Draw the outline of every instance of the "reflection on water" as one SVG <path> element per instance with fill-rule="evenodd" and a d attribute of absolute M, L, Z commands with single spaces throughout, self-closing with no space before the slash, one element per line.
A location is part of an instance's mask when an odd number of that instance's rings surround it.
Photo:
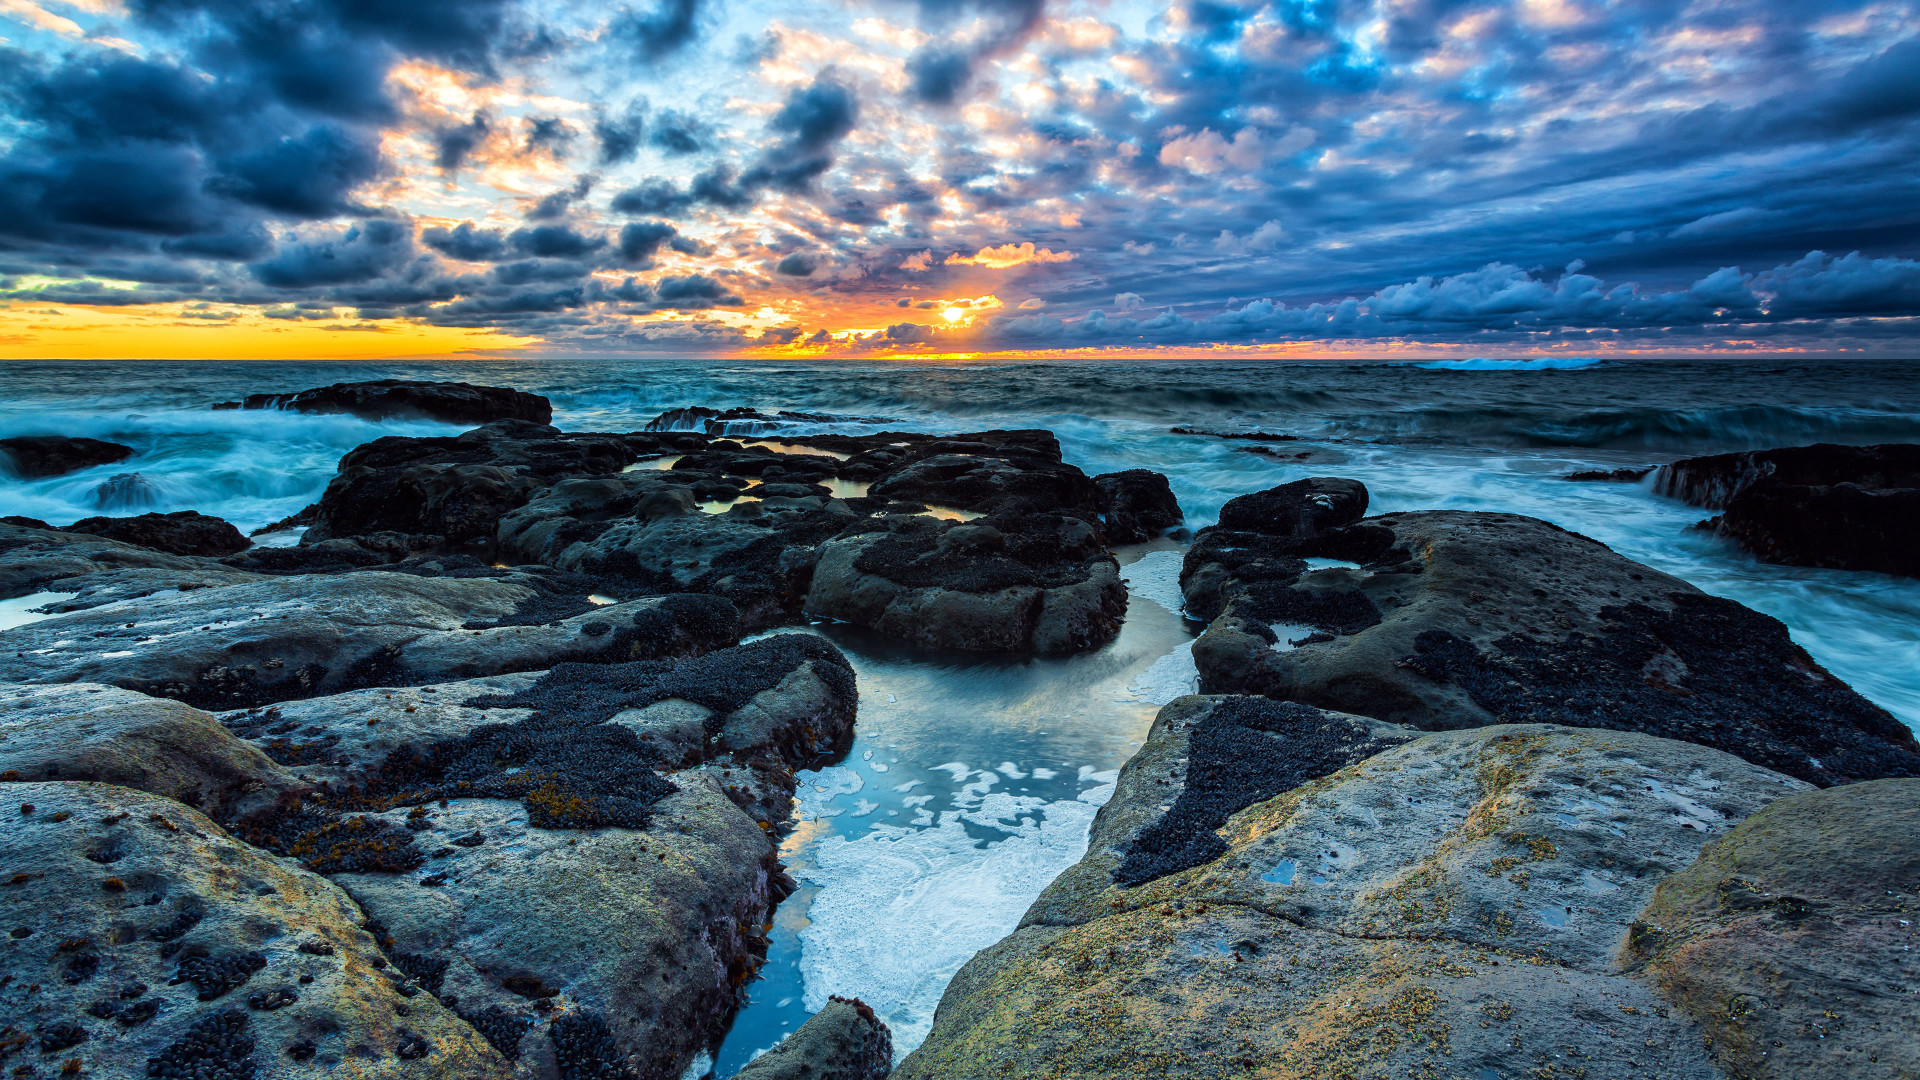
<path fill-rule="evenodd" d="M 55 617 L 58 613 L 33 610 L 42 606 L 68 597 L 75 594 L 62 592 L 37 592 L 24 596 L 0 601 L 0 631 Z"/>
<path fill-rule="evenodd" d="M 799 1025 L 832 994 L 861 997 L 890 1025 L 899 1055 L 923 1040 L 944 986 L 973 953 L 1007 935 L 1044 886 L 1083 854 L 1093 814 L 1106 798 L 1118 767 L 1137 749 L 1159 704 L 1136 683 L 1161 658 L 1184 652 L 1191 640 L 1186 622 L 1136 589 L 1121 635 L 1107 647 L 1072 659 L 1028 661 L 908 650 L 879 635 L 835 625 L 815 627 L 847 653 L 859 677 L 860 715 L 852 750 L 838 765 L 802 773 L 797 826 L 782 844 L 782 858 L 805 887 L 780 906 L 766 966 L 716 1059 L 715 1076 L 726 1077 Z M 1142 546 L 1122 552 L 1122 562 L 1154 557 L 1150 567 L 1177 567 L 1179 555 Z"/>

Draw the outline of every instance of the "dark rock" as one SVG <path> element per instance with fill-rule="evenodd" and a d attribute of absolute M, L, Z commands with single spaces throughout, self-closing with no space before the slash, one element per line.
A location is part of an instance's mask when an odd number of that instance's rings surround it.
<path fill-rule="evenodd" d="M 50 435 L 46 436 L 22 436 L 0 439 L 0 458 L 6 461 L 14 474 L 24 479 L 37 479 L 64 475 L 84 469 L 124 461 L 136 452 L 130 446 L 88 438 Z"/>
<path fill-rule="evenodd" d="M 451 382 L 388 380 L 347 383 L 283 394 L 258 394 L 247 397 L 241 406 L 248 410 L 273 409 L 318 414 L 348 414 L 371 420 L 421 418 L 453 424 L 480 425 L 503 419 L 519 420 L 543 425 L 551 423 L 553 409 L 546 398 L 512 389 Z"/>
<path fill-rule="evenodd" d="M 1920 444 L 1856 446 L 1815 445 L 1684 459 L 1659 468 L 1654 481 L 1656 492 L 1723 512 L 1710 522 L 1718 532 L 1769 562 L 1920 576 L 1920 486 Z"/>
<path fill-rule="evenodd" d="M 1250 454 L 1282 463 L 1295 465 L 1308 464 L 1341 464 L 1348 460 L 1347 455 L 1339 451 L 1319 447 L 1304 450 L 1278 449 L 1264 444 L 1238 448 L 1240 452 Z"/>
<path fill-rule="evenodd" d="M 1833 677 L 1793 643 L 1780 622 L 1616 555 L 1598 542 L 1518 515 L 1435 511 L 1378 516 L 1302 537 L 1205 529 L 1188 554 L 1182 576 L 1189 611 L 1213 622 L 1193 647 L 1203 690 L 1212 693 L 1256 693 L 1428 729 L 1530 721 L 1635 731 L 1707 745 L 1818 785 L 1920 774 L 1920 746 L 1904 725 Z M 1306 557 L 1346 559 L 1361 566 L 1306 570 Z"/>
<path fill-rule="evenodd" d="M 1169 429 L 1170 434 L 1207 437 L 1229 440 L 1245 440 L 1269 442 L 1299 441 L 1300 437 L 1295 435 L 1254 431 L 1240 432 L 1220 432 L 1179 426 Z"/>
<path fill-rule="evenodd" d="M 1044 655 L 1066 655 L 1102 645 L 1116 635 L 1128 602 L 1115 562 L 1086 521 L 1066 514 L 1008 512 L 965 523 L 913 517 L 883 519 L 821 545 L 806 602 L 806 613 L 872 628 L 921 647 L 976 652 L 1030 651 Z"/>
<path fill-rule="evenodd" d="M 1692 865 L 1663 879 L 1630 933 L 1625 957 L 1683 1012 L 1701 1024 L 1716 1062 L 1730 1076 L 1807 1080 L 1873 1075 L 1890 1077 L 1920 1075 L 1920 1013 L 1912 1007 L 1914 916 L 1920 909 L 1920 780 L 1884 780 L 1795 795 L 1775 801 L 1705 848 Z"/>
<path fill-rule="evenodd" d="M 1576 471 L 1563 477 L 1564 480 L 1578 482 L 1600 482 L 1633 483 L 1640 481 L 1654 471 L 1653 467 L 1633 468 L 1624 467 L 1612 470 L 1588 470 Z"/>
<path fill-rule="evenodd" d="M 1325 477 L 1316 477 L 1293 482 L 1262 492 L 1236 497 L 1222 507 L 1218 523 L 1221 529 L 1305 540 L 1334 528 L 1351 524 L 1365 515 L 1368 503 L 1366 487 L 1357 481 Z"/>
<path fill-rule="evenodd" d="M 723 410 L 694 406 L 667 410 L 648 423 L 644 430 L 651 432 L 697 432 L 713 435 L 748 436 L 778 434 L 799 425 L 840 424 L 880 424 L 893 422 L 886 418 L 785 411 L 768 414 L 752 408 L 737 407 Z"/>
<path fill-rule="evenodd" d="M 180 511 L 166 514 L 151 513 L 133 517 L 93 517 L 80 520 L 62 530 L 99 536 L 176 555 L 216 558 L 235 554 L 251 547 L 252 543 L 228 521 L 191 511 Z"/>
<path fill-rule="evenodd" d="M 831 996 L 828 1005 L 766 1053 L 754 1059 L 735 1074 L 736 1080 L 885 1080 L 892 1068 L 892 1046 L 889 1030 L 870 1008 L 856 998 L 852 999 Z"/>
<path fill-rule="evenodd" d="M 1140 542 L 1151 539 L 1180 524 L 1185 519 L 1165 476 L 1145 469 L 1136 469 L 1094 476 L 1093 482 L 1098 491 L 1100 512 L 1107 542 L 1117 544 Z"/>

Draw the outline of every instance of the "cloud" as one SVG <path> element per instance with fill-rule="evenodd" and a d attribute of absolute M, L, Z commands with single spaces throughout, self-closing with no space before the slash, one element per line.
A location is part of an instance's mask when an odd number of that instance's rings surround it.
<path fill-rule="evenodd" d="M 1270 251 L 1278 247 L 1285 237 L 1285 230 L 1278 221 L 1270 219 L 1244 235 L 1236 235 L 1230 230 L 1222 230 L 1212 243 L 1215 249 L 1224 253 L 1244 255 Z"/>
<path fill-rule="evenodd" d="M 497 260 L 504 257 L 506 252 L 505 236 L 500 230 L 481 230 L 470 222 L 463 222 L 454 228 L 434 227 L 422 230 L 421 242 L 453 259 L 473 262 Z"/>
<path fill-rule="evenodd" d="M 944 264 L 979 266 L 994 269 L 1004 269 L 1030 263 L 1055 263 L 1072 261 L 1077 255 L 1070 251 L 1055 252 L 1047 248 L 1036 249 L 1035 243 L 1029 241 L 1017 245 L 1009 243 L 995 247 L 982 247 L 973 256 L 964 256 L 957 252 L 948 256 Z"/>
<path fill-rule="evenodd" d="M 796 252 L 781 258 L 775 266 L 775 272 L 780 275 L 794 277 L 810 277 L 818 266 L 818 257 L 810 253 Z"/>
<path fill-rule="evenodd" d="M 651 9 L 639 11 L 624 9 L 609 23 L 608 37 L 626 46 L 635 57 L 645 62 L 655 62 L 684 49 L 698 37 L 702 28 L 701 0 L 661 0 Z"/>
<path fill-rule="evenodd" d="M 932 255 L 931 250 L 925 250 L 911 254 L 899 265 L 899 269 L 911 272 L 922 273 L 928 271 L 932 264 Z"/>
<path fill-rule="evenodd" d="M 391 273 L 414 256 L 414 233 L 410 223 L 387 219 L 372 219 L 341 230 L 321 230 L 309 238 L 295 238 L 282 243 L 272 257 L 252 267 L 255 278 L 265 285 L 281 289 L 366 282 Z"/>
<path fill-rule="evenodd" d="M 1318 136 L 1310 127 L 1296 126 L 1277 138 L 1252 127 L 1241 127 L 1229 140 L 1209 128 L 1196 133 L 1179 135 L 1163 145 L 1158 156 L 1160 164 L 1184 169 L 1196 175 L 1209 176 L 1232 170 L 1251 173 L 1271 160 L 1287 157 L 1311 146 Z"/>
<path fill-rule="evenodd" d="M 1774 212 L 1756 207 L 1743 207 L 1735 209 L 1706 215 L 1682 225 L 1673 230 L 1671 235 L 1677 238 L 1682 237 L 1709 236 L 1743 230 L 1757 223 L 1763 223 L 1777 216 Z"/>

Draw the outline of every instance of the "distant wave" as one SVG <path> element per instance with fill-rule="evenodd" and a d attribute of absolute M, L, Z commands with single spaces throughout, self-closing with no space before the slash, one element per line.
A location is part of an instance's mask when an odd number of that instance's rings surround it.
<path fill-rule="evenodd" d="M 1546 358 L 1516 359 L 1477 358 L 1410 362 L 1404 365 L 1431 370 L 1513 371 L 1518 370 L 1575 370 L 1596 366 L 1604 362 L 1600 357 L 1548 357 Z"/>

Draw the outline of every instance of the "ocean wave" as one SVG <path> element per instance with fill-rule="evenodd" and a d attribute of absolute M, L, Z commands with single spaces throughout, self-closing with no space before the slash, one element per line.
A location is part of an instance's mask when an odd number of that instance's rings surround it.
<path fill-rule="evenodd" d="M 1603 359 L 1596 357 L 1544 357 L 1511 359 L 1501 358 L 1478 358 L 1411 362 L 1401 365 L 1429 370 L 1511 371 L 1530 370 L 1575 370 L 1589 368 L 1603 364 Z"/>

